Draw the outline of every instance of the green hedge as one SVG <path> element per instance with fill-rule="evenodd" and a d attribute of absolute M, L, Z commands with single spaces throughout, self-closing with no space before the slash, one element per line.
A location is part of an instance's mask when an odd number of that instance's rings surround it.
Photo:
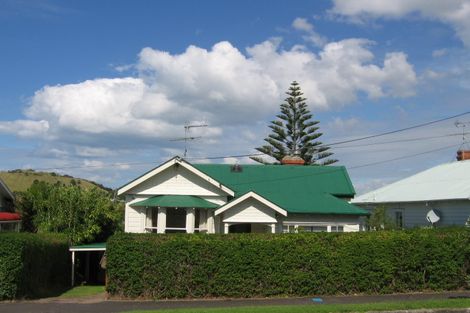
<path fill-rule="evenodd" d="M 0 300 L 20 298 L 29 298 L 47 295 L 66 286 L 70 283 L 70 260 L 67 241 L 65 237 L 54 235 L 43 235 L 27 233 L 0 233 Z"/>
<path fill-rule="evenodd" d="M 113 295 L 133 298 L 137 297 L 158 299 L 167 298 L 298 296 L 336 294 L 406 292 L 430 290 L 451 290 L 465 287 L 470 273 L 470 230 L 463 227 L 437 230 L 423 229 L 403 231 L 347 233 L 260 234 L 198 235 L 117 234 L 109 239 L 107 246 L 107 256 L 108 292 Z"/>

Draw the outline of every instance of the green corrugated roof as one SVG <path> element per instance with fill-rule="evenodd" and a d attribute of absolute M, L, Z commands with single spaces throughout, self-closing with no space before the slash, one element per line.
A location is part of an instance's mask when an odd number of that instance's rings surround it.
<path fill-rule="evenodd" d="M 288 196 L 284 194 L 276 193 L 266 194 L 260 193 L 264 196 L 281 207 L 292 213 L 306 213 L 329 214 L 337 215 L 341 214 L 348 215 L 368 215 L 369 213 L 365 210 L 349 203 L 347 201 L 339 199 L 329 194 L 323 193 L 299 194 L 293 193 Z"/>
<path fill-rule="evenodd" d="M 238 172 L 231 171 L 233 165 L 219 164 L 193 164 L 193 166 L 240 194 L 251 190 L 255 191 L 262 190 L 292 190 L 309 193 L 313 192 L 320 193 L 328 193 L 333 195 L 350 197 L 354 196 L 355 192 L 346 170 L 343 166 L 294 166 L 272 165 L 241 165 L 242 171 Z"/>
<path fill-rule="evenodd" d="M 336 197 L 353 197 L 355 192 L 346 170 L 343 166 L 293 166 L 271 165 L 241 165 L 242 172 L 234 172 L 231 165 L 219 164 L 194 164 L 195 167 L 236 192 L 236 198 L 252 190 L 260 195 L 291 213 L 343 214 L 362 215 L 368 215 L 368 212 Z"/>
<path fill-rule="evenodd" d="M 190 208 L 217 208 L 220 206 L 196 196 L 182 195 L 160 195 L 156 196 L 131 204 L 131 206 L 150 207 L 167 207 Z"/>

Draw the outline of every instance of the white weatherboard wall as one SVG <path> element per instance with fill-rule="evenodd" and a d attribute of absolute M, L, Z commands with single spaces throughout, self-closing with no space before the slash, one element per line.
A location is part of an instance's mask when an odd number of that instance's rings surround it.
<path fill-rule="evenodd" d="M 344 226 L 344 232 L 356 232 L 361 230 L 363 225 L 363 218 L 358 216 L 338 215 L 331 215 L 309 214 L 295 214 L 291 213 L 286 217 L 281 217 L 281 222 L 285 225 L 312 226 Z"/>
<path fill-rule="evenodd" d="M 241 202 L 224 212 L 223 213 L 222 221 L 225 223 L 268 223 L 270 224 L 277 223 L 276 213 L 273 209 L 269 207 L 257 200 L 252 198 L 250 198 Z"/>
<path fill-rule="evenodd" d="M 144 200 L 148 197 L 137 197 L 130 195 L 126 195 L 125 218 L 125 232 L 136 233 L 143 233 L 145 230 L 146 208 L 136 208 L 129 206 L 133 203 Z"/>
<path fill-rule="evenodd" d="M 215 186 L 181 166 L 175 165 L 158 174 L 145 181 L 128 191 L 129 194 L 154 195 L 189 195 L 213 197 L 214 196 L 226 196 L 226 194 Z"/>
<path fill-rule="evenodd" d="M 394 213 L 398 211 L 402 212 L 404 227 L 407 228 L 427 226 L 431 225 L 426 219 L 426 215 L 430 209 L 435 209 L 440 213 L 441 219 L 437 224 L 437 226 L 451 226 L 456 225 L 461 226 L 465 225 L 466 221 L 470 216 L 470 200 L 447 200 L 445 201 L 413 202 L 401 203 L 391 203 L 385 204 L 388 214 L 392 218 L 394 218 Z M 370 204 L 368 205 L 361 205 L 366 209 L 372 211 L 376 205 Z"/>
<path fill-rule="evenodd" d="M 132 203 L 135 203 L 157 195 L 191 195 L 198 196 L 208 201 L 221 205 L 227 202 L 227 195 L 215 186 L 181 166 L 175 165 L 161 172 L 129 190 L 126 195 L 125 220 L 125 232 L 141 233 L 145 232 L 146 218 L 146 208 L 131 207 Z"/>

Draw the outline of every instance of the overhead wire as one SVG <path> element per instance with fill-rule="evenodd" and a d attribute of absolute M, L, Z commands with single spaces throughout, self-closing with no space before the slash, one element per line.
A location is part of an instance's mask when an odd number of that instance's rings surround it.
<path fill-rule="evenodd" d="M 334 142 L 317 146 L 314 148 L 328 147 L 340 145 L 348 143 L 366 140 L 385 136 L 427 126 L 466 115 L 470 114 L 470 110 L 462 113 L 432 121 L 394 130 L 352 139 Z M 76 165 L 56 167 L 35 168 L 35 170 L 41 171 L 56 170 L 90 168 L 101 168 L 125 166 L 142 165 L 155 164 L 155 162 L 116 162 L 116 163 L 93 165 Z M 459 135 L 461 134 L 447 134 L 447 135 L 423 137 L 419 138 L 400 139 L 392 141 L 366 144 L 359 145 L 341 146 L 334 148 L 349 148 L 394 143 L 440 138 L 450 136 Z M 222 156 L 194 157 L 190 157 L 184 158 L 190 160 L 211 160 L 233 158 L 238 158 L 262 156 L 266 154 L 262 153 L 251 153 L 249 154 L 228 155 Z"/>
<path fill-rule="evenodd" d="M 470 114 L 470 110 L 462 113 L 432 121 L 419 124 L 399 129 L 380 133 L 361 137 L 347 140 L 339 141 L 328 144 L 328 146 L 332 146 L 347 143 L 360 141 L 384 136 L 388 135 L 402 132 L 422 127 L 427 126 L 448 120 L 449 120 L 469 114 Z"/>
<path fill-rule="evenodd" d="M 343 167 L 347 170 L 352 170 L 376 165 L 383 164 L 399 160 L 414 157 L 431 153 L 448 149 L 457 147 L 459 145 L 450 145 L 430 150 L 425 151 L 418 153 L 407 155 L 380 161 L 362 164 L 348 167 Z M 268 181 L 278 181 L 294 179 L 305 177 L 316 176 L 327 174 L 329 174 L 335 171 L 342 171 L 342 167 L 337 167 L 339 168 L 335 168 L 319 173 L 312 173 L 292 176 L 280 178 L 273 179 L 269 179 L 246 182 L 235 184 L 236 186 L 241 185 L 247 184 L 260 183 Z"/>

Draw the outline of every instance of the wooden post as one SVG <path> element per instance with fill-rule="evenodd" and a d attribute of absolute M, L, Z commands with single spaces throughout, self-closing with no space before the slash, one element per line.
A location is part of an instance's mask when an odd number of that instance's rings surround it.
<path fill-rule="evenodd" d="M 276 233 L 276 224 L 271 224 L 271 233 Z"/>
<path fill-rule="evenodd" d="M 86 255 L 85 272 L 85 277 L 86 283 L 89 283 L 90 277 L 90 251 L 86 251 Z"/>
<path fill-rule="evenodd" d="M 229 232 L 229 226 L 231 226 L 227 223 L 224 223 L 224 234 L 228 234 Z"/>
<path fill-rule="evenodd" d="M 75 271 L 74 273 L 75 267 L 75 251 L 72 251 L 72 261 L 71 268 L 72 266 L 71 271 L 71 287 L 73 287 L 75 282 Z"/>

